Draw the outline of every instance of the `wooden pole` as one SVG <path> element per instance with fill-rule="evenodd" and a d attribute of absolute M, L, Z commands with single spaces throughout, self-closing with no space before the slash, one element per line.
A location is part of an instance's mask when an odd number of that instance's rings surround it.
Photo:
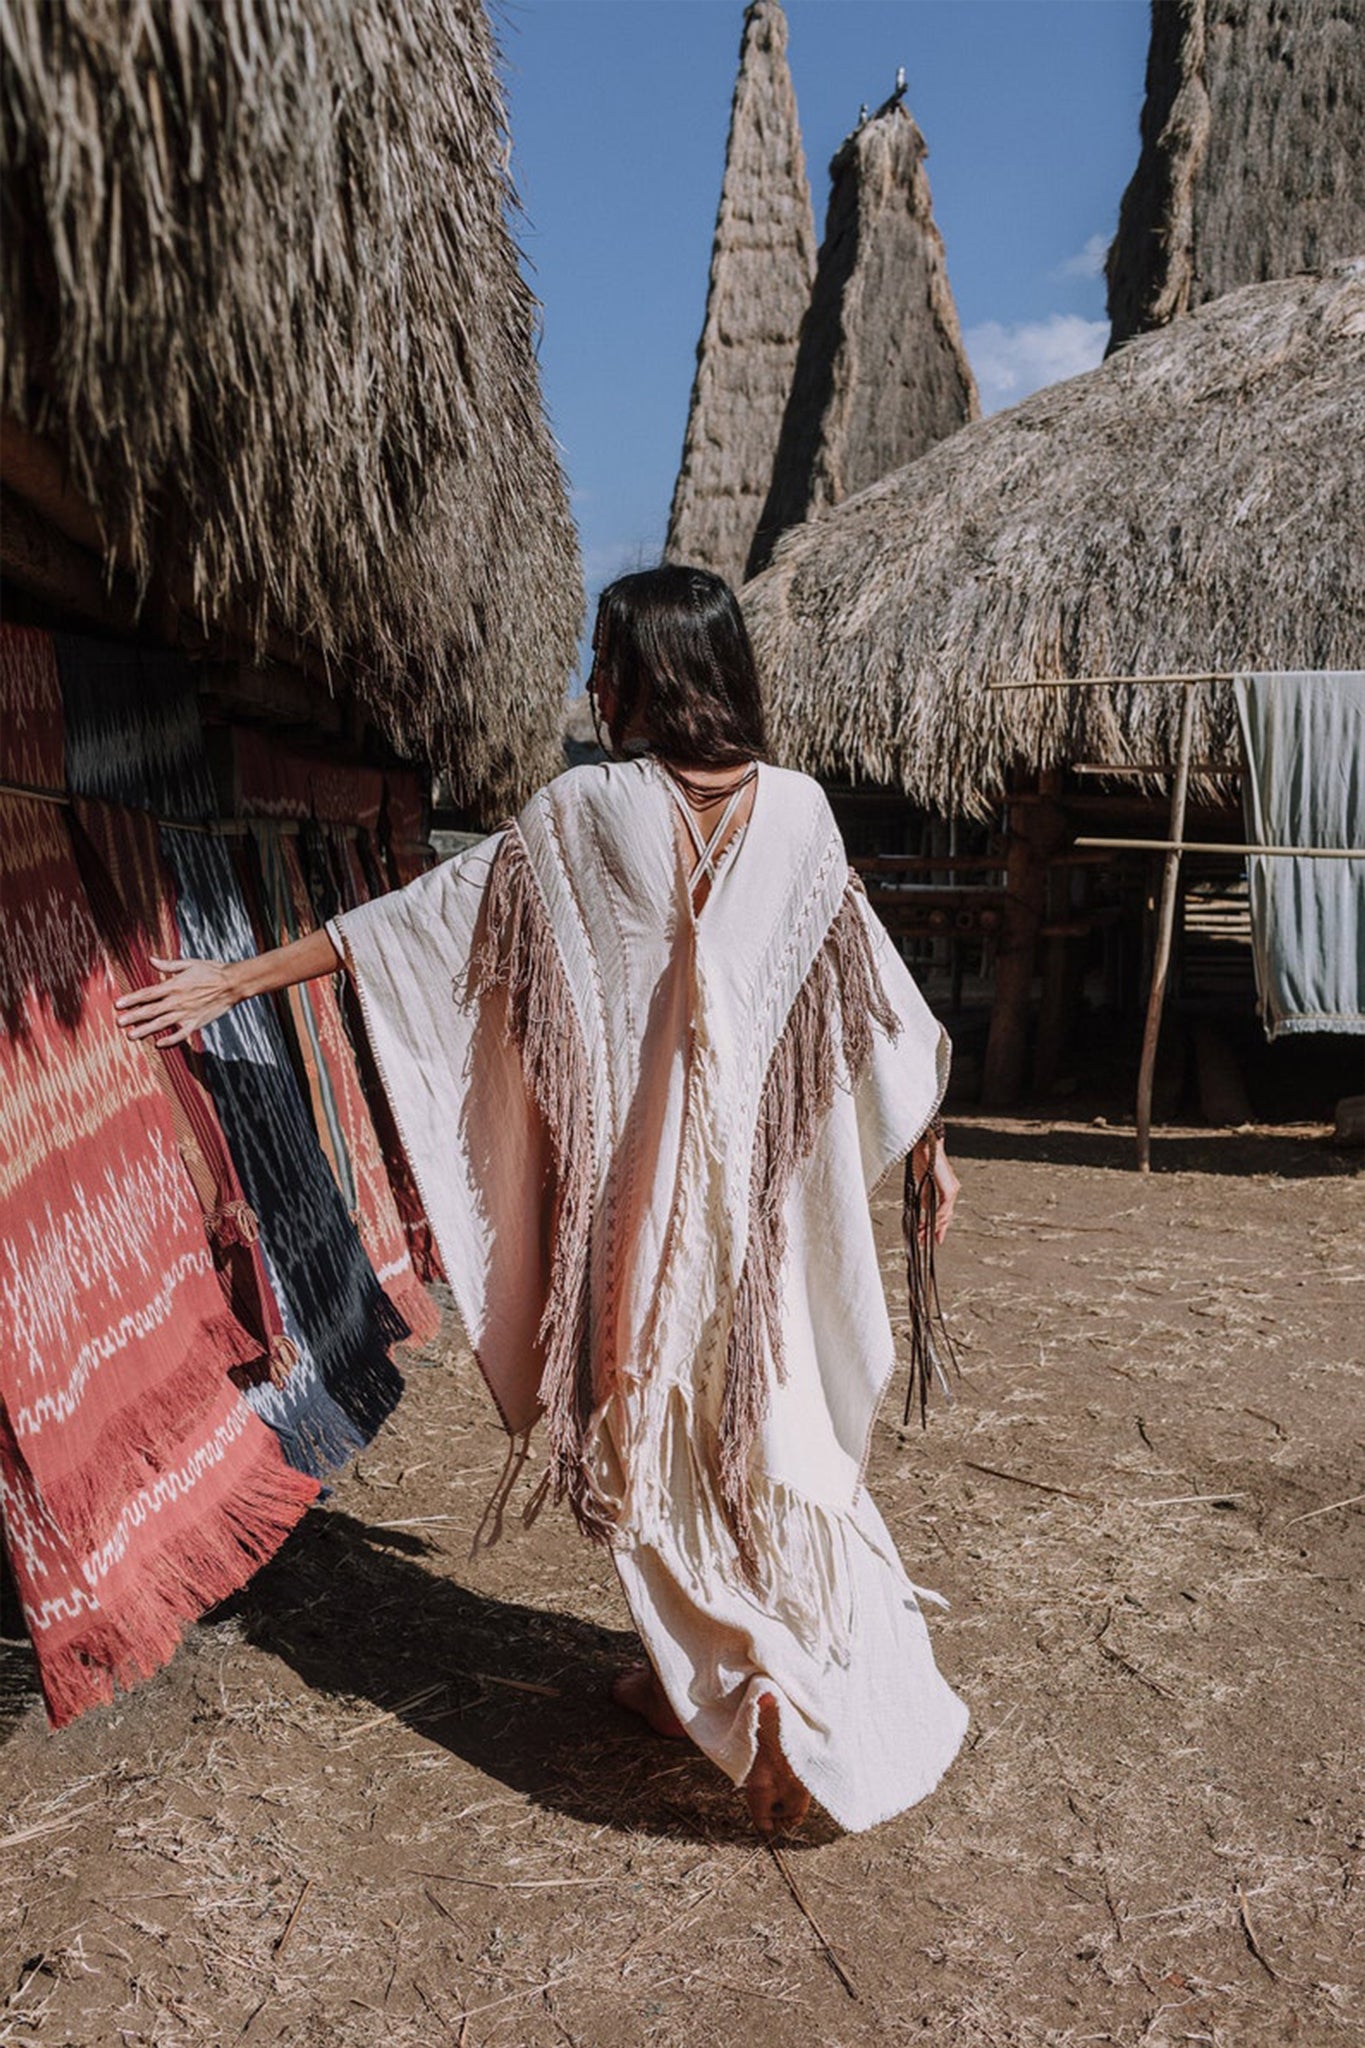
<path fill-rule="evenodd" d="M 993 1004 L 983 1068 L 981 1099 L 984 1108 L 1006 1108 L 1014 1105 L 1022 1092 L 1026 1067 L 1028 1020 L 1039 930 L 1045 914 L 1048 859 L 1065 843 L 1066 820 L 1056 801 L 1061 781 L 1060 771 L 1048 770 L 1041 773 L 1034 803 L 1011 803 L 1006 858 L 1006 894 L 1003 929 L 996 958 Z"/>
<path fill-rule="evenodd" d="M 1144 1174 L 1151 1171 L 1151 1108 L 1157 1049 L 1171 952 L 1192 748 L 1195 693 L 1188 691 L 1183 700 L 1168 833 L 1169 849 L 1165 854 L 1155 950 L 1138 1077 L 1136 1113 L 1138 1168 Z"/>

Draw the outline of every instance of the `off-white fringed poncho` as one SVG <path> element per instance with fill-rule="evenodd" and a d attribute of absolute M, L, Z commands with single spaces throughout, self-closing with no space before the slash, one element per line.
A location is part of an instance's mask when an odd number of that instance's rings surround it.
<path fill-rule="evenodd" d="M 915 1592 L 862 1482 L 871 1424 L 895 1363 L 867 1195 L 920 1137 L 943 1095 L 948 1044 L 853 878 L 824 792 L 808 777 L 761 765 L 749 821 L 723 858 L 701 913 L 695 915 L 665 771 L 647 758 L 569 771 L 539 793 L 505 832 L 328 926 L 357 984 L 376 1055 L 467 1332 L 509 1433 L 546 1421 L 551 1481 L 588 1531 L 610 1542 L 635 1623 L 678 1716 L 699 1746 L 738 1783 L 754 1762 L 759 1696 L 777 1696 L 783 1749 L 801 1779 L 841 1826 L 862 1830 L 914 1803 L 934 1786 L 962 1741 L 967 1711 L 937 1672 Z"/>

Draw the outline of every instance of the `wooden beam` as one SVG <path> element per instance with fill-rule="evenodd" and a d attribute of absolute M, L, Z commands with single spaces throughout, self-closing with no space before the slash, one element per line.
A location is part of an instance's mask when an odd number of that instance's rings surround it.
<path fill-rule="evenodd" d="M 121 634 L 133 630 L 139 610 L 129 580 L 116 572 L 112 585 L 107 584 L 97 558 L 42 516 L 30 502 L 6 489 L 0 489 L 0 569 L 14 584 L 52 606 L 71 613 L 81 621 Z"/>
<path fill-rule="evenodd" d="M 1237 674 L 1249 672 L 1253 664 L 1248 664 L 1247 668 L 1237 671 L 1172 672 L 1139 674 L 1113 674 L 1063 678 L 1043 678 L 997 681 L 986 686 L 991 691 L 1007 691 L 1148 685 L 1154 686 L 1175 685 L 1193 686 L 1232 682 Z"/>
<path fill-rule="evenodd" d="M 1178 856 L 1185 853 L 1212 854 L 1242 857 L 1259 856 L 1281 858 L 1365 859 L 1365 848 L 1315 847 L 1251 844 L 1243 842 L 1215 842 L 1189 841 L 1169 837 L 1164 840 L 1129 838 L 1079 838 L 1074 842 L 1078 848 L 1099 848 L 1167 853 Z"/>
<path fill-rule="evenodd" d="M 1066 843 L 1065 815 L 1056 802 L 1060 772 L 1044 770 L 1030 804 L 1011 804 L 1006 864 L 1006 898 L 1003 929 L 996 959 L 994 999 L 984 1063 L 981 1101 L 984 1108 L 1005 1108 L 1019 1100 L 1026 1064 L 1029 1010 L 1039 929 L 1045 919 L 1048 861 Z"/>
<path fill-rule="evenodd" d="M 107 540 L 94 509 L 72 484 L 67 468 L 57 448 L 6 414 L 0 414 L 0 478 L 7 489 L 29 502 L 48 523 L 78 545 L 102 556 Z"/>

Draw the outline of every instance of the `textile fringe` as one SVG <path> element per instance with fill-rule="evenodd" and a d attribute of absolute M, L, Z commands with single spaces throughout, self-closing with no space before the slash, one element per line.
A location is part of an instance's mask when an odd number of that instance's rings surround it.
<path fill-rule="evenodd" d="M 758 1472 L 751 1477 L 750 1514 L 761 1535 L 754 1567 L 742 1566 L 746 1585 L 768 1614 L 785 1625 L 812 1656 L 846 1666 L 856 1621 L 850 1604 L 852 1577 L 847 1548 L 848 1516 Z M 732 1518 L 720 1496 L 714 1462 L 706 1456 L 688 1388 L 671 1386 L 660 1409 L 646 1484 L 639 1484 L 643 1461 L 637 1457 L 631 1480 L 635 1512 L 629 1533 L 632 1544 L 657 1547 L 685 1568 L 691 1592 L 703 1610 L 712 1594 L 718 1563 L 736 1553 Z M 687 1500 L 687 1512 L 678 1513 L 679 1498 Z"/>
<path fill-rule="evenodd" d="M 907 1281 L 910 1327 L 910 1368 L 903 1419 L 908 1425 L 913 1408 L 918 1405 L 922 1427 L 927 1425 L 928 1397 L 931 1383 L 936 1384 L 949 1402 L 953 1397 L 943 1362 L 959 1370 L 956 1350 L 941 1303 L 937 1280 L 935 1235 L 938 1211 L 938 1190 L 931 1165 L 921 1181 L 916 1183 L 912 1151 L 905 1159 L 902 1229 L 907 1261 Z"/>
<path fill-rule="evenodd" d="M 154 1674 L 173 1657 L 186 1627 L 240 1588 L 274 1555 L 318 1495 L 315 1482 L 284 1464 L 272 1437 L 262 1431 L 259 1454 L 248 1469 L 233 1471 L 231 1494 L 206 1509 L 192 1525 L 177 1524 L 171 1543 L 138 1561 L 135 1583 L 121 1578 L 115 1610 L 91 1615 L 67 1641 L 40 1650 L 38 1672 L 50 1723 L 60 1728 L 93 1706 L 110 1702 L 119 1688 L 128 1689 Z M 78 1568 L 73 1573 L 73 1588 L 86 1583 Z"/>
<path fill-rule="evenodd" d="M 590 1075 L 587 1056 L 563 964 L 523 838 L 514 824 L 508 829 L 491 867 L 485 903 L 485 932 L 474 956 L 474 982 L 506 989 L 509 1029 L 520 1051 L 527 1083 L 546 1124 L 554 1157 L 555 1187 L 550 1229 L 551 1276 L 538 1337 L 545 1357 L 539 1392 L 547 1430 L 550 1478 L 556 1502 L 567 1497 L 579 1526 L 596 1541 L 608 1542 L 615 1517 L 593 1488 L 586 1464 L 588 1430 L 595 1403 L 589 1315 L 590 1239 L 594 1168 Z"/>
<path fill-rule="evenodd" d="M 752 1449 L 771 1399 L 764 1345 L 779 1383 L 786 1381 L 778 1288 L 787 1245 L 785 1206 L 795 1174 L 812 1150 L 841 1078 L 855 1086 L 871 1057 L 873 1022 L 894 1038 L 901 1028 L 878 975 L 867 923 L 856 899 L 862 887 L 851 875 L 839 909 L 795 999 L 764 1079 L 751 1172 L 749 1236 L 728 1343 L 719 1446 L 720 1494 L 747 1579 L 756 1584 L 759 1567 L 752 1512 L 749 1469 Z"/>

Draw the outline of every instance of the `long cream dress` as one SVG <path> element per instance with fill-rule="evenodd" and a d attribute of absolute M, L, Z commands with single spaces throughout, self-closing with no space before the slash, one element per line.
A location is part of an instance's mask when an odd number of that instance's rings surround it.
<path fill-rule="evenodd" d="M 865 1829 L 925 1796 L 958 1750 L 968 1714 L 935 1667 L 920 1601 L 862 1479 L 871 1423 L 896 1361 L 867 1196 L 928 1125 L 946 1082 L 947 1042 L 853 880 L 824 794 L 811 779 L 762 765 L 748 822 L 717 868 L 701 913 L 695 913 L 665 771 L 649 759 L 571 770 L 539 793 L 506 832 L 329 927 L 356 980 L 380 1066 L 469 1337 L 510 1432 L 544 1419 L 553 1481 L 589 1532 L 610 1543 L 635 1623 L 677 1714 L 697 1744 L 738 1783 L 753 1765 L 759 1694 L 776 1695 L 784 1751 L 800 1779 L 843 1827 Z"/>

